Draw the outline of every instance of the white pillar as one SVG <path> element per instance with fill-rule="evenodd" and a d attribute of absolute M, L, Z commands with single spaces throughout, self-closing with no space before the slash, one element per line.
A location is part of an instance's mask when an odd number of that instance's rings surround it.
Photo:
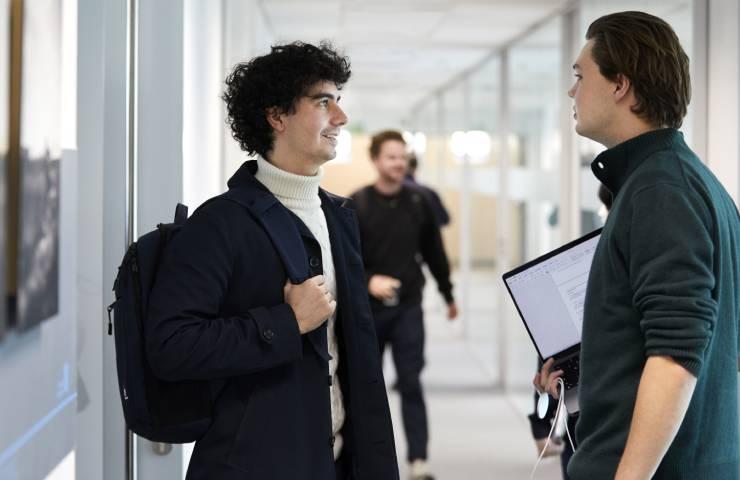
<path fill-rule="evenodd" d="M 105 11 L 106 2 L 95 0 L 79 0 L 78 7 L 77 143 L 78 147 L 78 228 L 83 234 L 78 235 L 78 274 L 77 287 L 78 319 L 77 326 L 78 348 L 78 409 L 76 435 L 76 480 L 94 480 L 104 478 L 120 479 L 104 472 L 104 418 L 119 419 L 120 407 L 103 400 L 103 347 L 106 341 L 101 322 L 103 309 L 103 291 L 109 288 L 103 277 L 103 178 L 105 153 L 104 146 L 104 126 L 105 73 L 109 63 L 122 60 L 106 54 L 114 39 L 106 42 Z M 125 17 L 119 20 L 125 26 Z"/>
<path fill-rule="evenodd" d="M 509 165 L 510 161 L 509 138 L 510 134 L 509 81 L 509 51 L 504 49 L 501 53 L 499 103 L 499 137 L 500 147 L 499 170 L 499 186 L 497 202 L 497 264 L 500 277 L 509 267 L 509 240 L 511 224 L 509 193 Z M 498 288 L 498 295 L 498 374 L 500 387 L 506 389 L 508 374 L 508 343 L 506 326 L 508 313 L 508 299 L 504 288 Z"/>
<path fill-rule="evenodd" d="M 136 115 L 135 119 L 136 185 L 136 237 L 154 229 L 158 223 L 172 221 L 176 203 L 182 202 L 183 174 L 183 50 L 184 8 L 181 0 L 157 0 L 156 2 L 138 1 L 138 31 L 136 73 Z M 155 454 L 152 442 L 139 438 L 136 447 L 137 454 L 136 471 L 142 480 L 157 478 L 182 478 L 181 446 L 177 445 L 165 455 Z"/>
<path fill-rule="evenodd" d="M 738 61 L 740 57 L 740 39 L 737 27 L 740 16 L 740 7 L 735 0 L 709 0 L 707 32 L 708 63 L 707 84 L 707 155 L 703 159 L 733 197 L 737 204 L 740 194 L 740 153 L 738 136 L 740 132 L 739 93 L 740 76 Z"/>
<path fill-rule="evenodd" d="M 269 47 L 273 42 L 273 34 L 270 30 L 261 7 L 255 0 L 223 0 L 223 35 L 224 75 L 237 63 L 250 60 L 254 56 L 261 55 L 269 52 Z M 230 129 L 228 127 L 223 130 L 223 152 L 224 158 L 223 173 L 228 178 L 247 158 L 246 153 L 242 151 L 236 141 L 232 138 Z"/>
<path fill-rule="evenodd" d="M 204 2 L 200 0 L 184 0 L 183 115 L 183 203 L 189 206 L 191 212 L 205 200 L 225 189 L 222 157 L 223 153 L 223 134 L 226 127 L 224 102 L 220 98 L 224 88 L 225 70 L 223 63 L 223 13 L 222 2 Z"/>
<path fill-rule="evenodd" d="M 580 158 L 574 125 L 572 101 L 566 94 L 574 79 L 571 65 L 575 59 L 579 48 L 577 31 L 578 25 L 578 10 L 572 10 L 563 14 L 561 25 L 561 65 L 560 88 L 562 95 L 560 118 L 561 143 L 559 209 L 559 222 L 561 243 L 566 243 L 579 236 L 580 230 Z"/>
<path fill-rule="evenodd" d="M 473 188 L 471 158 L 470 154 L 466 153 L 461 157 L 462 163 L 460 189 L 460 222 L 459 226 L 460 258 L 460 290 L 461 295 L 460 312 L 464 335 L 467 339 L 470 332 L 470 323 L 472 319 L 470 312 L 470 296 L 472 267 L 471 242 L 472 225 L 471 218 L 471 200 Z M 469 128 L 471 107 L 469 78 L 465 78 L 462 82 L 463 94 L 463 127 L 466 132 Z"/>

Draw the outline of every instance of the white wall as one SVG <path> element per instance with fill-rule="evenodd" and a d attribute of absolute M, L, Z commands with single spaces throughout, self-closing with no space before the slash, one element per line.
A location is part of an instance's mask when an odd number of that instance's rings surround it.
<path fill-rule="evenodd" d="M 225 109 L 220 99 L 226 73 L 224 63 L 223 2 L 204 2 L 200 0 L 184 0 L 183 96 L 183 191 L 184 203 L 189 206 L 191 212 L 205 200 L 223 190 L 224 167 L 223 158 Z"/>
<path fill-rule="evenodd" d="M 10 480 L 44 477 L 74 449 L 77 396 L 76 328 L 77 320 L 76 284 L 77 270 L 77 156 L 74 148 L 73 129 L 61 127 L 75 123 L 75 107 L 66 103 L 67 109 L 41 107 L 50 125 L 58 125 L 60 129 L 53 137 L 53 148 L 62 150 L 53 156 L 59 160 L 59 214 L 58 231 L 59 265 L 58 278 L 53 281 L 59 288 L 59 308 L 56 314 L 28 330 L 9 332 L 0 342 L 0 383 L 3 387 L 2 408 L 0 412 L 0 478 Z M 74 86 L 76 28 L 75 23 L 75 0 L 64 0 L 64 2 L 43 6 L 61 14 L 61 28 L 44 32 L 59 34 L 52 45 L 60 50 L 62 56 L 53 59 L 58 68 L 60 92 L 51 92 L 52 98 L 61 92 L 61 101 L 74 97 Z M 24 82 L 29 82 L 29 70 L 36 75 L 40 72 L 29 68 L 24 71 Z M 8 140 L 3 138 L 0 152 L 4 152 Z M 39 28 L 39 24 L 25 24 L 26 29 Z M 0 2 L 6 12 L 9 2 Z M 5 93 L 7 84 L 0 82 Z M 7 134 L 4 123 L 0 130 Z M 39 85 L 38 76 L 32 80 Z M 1 29 L 7 34 L 7 25 Z M 0 105 L 7 107 L 7 102 L 3 101 Z M 7 56 L 3 55 L 2 60 L 7 62 Z M 0 204 L 4 208 L 4 199 Z"/>
<path fill-rule="evenodd" d="M 740 82 L 739 59 L 740 37 L 738 31 L 738 23 L 740 16 L 740 7 L 736 0 L 708 0 L 708 21 L 707 38 L 708 54 L 707 77 L 707 156 L 705 161 L 737 202 L 740 197 L 740 158 L 739 137 L 740 127 L 739 96 Z"/>
<path fill-rule="evenodd" d="M 269 53 L 269 46 L 274 42 L 274 36 L 270 30 L 263 12 L 255 0 L 224 0 L 223 13 L 224 17 L 223 38 L 224 66 L 226 72 L 230 71 L 236 63 L 246 61 L 257 55 Z M 246 159 L 246 153 L 240 150 L 239 145 L 234 141 L 228 128 L 224 128 L 222 137 L 224 142 L 223 147 L 224 162 L 223 173 L 226 180 Z"/>
<path fill-rule="evenodd" d="M 136 139 L 136 237 L 154 229 L 158 223 L 172 221 L 176 203 L 182 202 L 183 174 L 183 42 L 184 14 L 183 3 L 179 0 L 159 0 L 155 2 L 139 1 L 138 24 L 138 37 Z M 182 476 L 181 446 L 176 445 L 165 455 L 156 454 L 153 443 L 138 437 L 136 444 L 137 455 L 136 470 L 140 480 L 172 478 L 176 479 Z"/>

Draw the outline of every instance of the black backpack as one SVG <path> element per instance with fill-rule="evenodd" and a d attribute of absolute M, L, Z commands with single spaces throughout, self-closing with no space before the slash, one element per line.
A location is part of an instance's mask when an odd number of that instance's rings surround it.
<path fill-rule="evenodd" d="M 119 389 L 126 426 L 136 434 L 152 441 L 170 443 L 187 443 L 200 439 L 211 424 L 211 401 L 208 381 L 184 381 L 170 382 L 161 380 L 154 375 L 147 360 L 143 325 L 147 321 L 149 297 L 165 248 L 186 221 L 188 208 L 178 203 L 173 223 L 158 225 L 156 229 L 143 235 L 129 247 L 120 266 L 114 283 L 115 301 L 108 308 L 108 335 L 115 333 L 115 347 Z"/>

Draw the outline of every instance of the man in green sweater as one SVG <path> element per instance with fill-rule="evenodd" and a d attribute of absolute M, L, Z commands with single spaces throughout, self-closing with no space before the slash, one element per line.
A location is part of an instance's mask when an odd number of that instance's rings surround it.
<path fill-rule="evenodd" d="M 576 431 L 578 446 L 567 470 L 572 479 L 606 479 L 737 480 L 740 476 L 737 369 L 740 307 L 740 218 L 735 204 L 721 184 L 686 144 L 679 130 L 690 98 L 689 61 L 671 27 L 661 19 L 639 12 L 622 12 L 601 17 L 588 28 L 585 45 L 574 65 L 576 81 L 568 93 L 573 100 L 577 132 L 608 147 L 591 164 L 595 175 L 613 194 L 614 202 L 594 258 L 587 288 L 582 335 L 579 422 Z M 556 378 L 563 372 L 550 372 L 551 360 L 536 379 L 540 387 L 557 396 Z"/>

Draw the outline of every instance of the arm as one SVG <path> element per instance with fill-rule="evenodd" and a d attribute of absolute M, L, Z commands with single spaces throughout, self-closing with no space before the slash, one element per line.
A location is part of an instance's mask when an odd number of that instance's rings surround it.
<path fill-rule="evenodd" d="M 422 203 L 424 211 L 424 221 L 419 241 L 420 252 L 425 262 L 428 266 L 437 283 L 439 292 L 443 297 L 448 306 L 454 307 L 454 299 L 452 293 L 452 285 L 450 281 L 450 270 L 448 260 L 441 235 L 440 229 L 437 225 L 434 215 L 427 201 L 421 196 Z"/>
<path fill-rule="evenodd" d="M 658 468 L 679 430 L 690 403 L 698 378 L 703 372 L 705 351 L 711 340 L 717 318 L 718 305 L 711 295 L 716 282 L 712 269 L 714 248 L 711 233 L 712 220 L 704 204 L 688 190 L 675 185 L 657 184 L 636 194 L 632 202 L 635 213 L 630 231 L 630 248 L 629 273 L 634 305 L 641 315 L 640 327 L 643 333 L 646 361 L 639 385 L 628 439 L 617 474 L 618 479 L 650 478 Z"/>
<path fill-rule="evenodd" d="M 697 379 L 670 357 L 654 356 L 647 360 L 641 379 L 627 443 L 615 477 L 616 480 L 648 479 L 654 475 L 662 459 L 672 442 L 682 422 L 689 405 Z"/>
<path fill-rule="evenodd" d="M 150 299 L 148 321 L 145 325 L 148 359 L 155 373 L 165 380 L 212 379 L 245 374 L 266 370 L 302 358 L 302 346 L 299 328 L 293 309 L 284 301 L 282 290 L 264 304 L 234 315 L 223 316 L 222 305 L 230 288 L 249 288 L 249 285 L 231 286 L 233 266 L 240 261 L 239 254 L 250 254 L 241 246 L 236 246 L 242 230 L 234 226 L 230 219 L 235 217 L 223 214 L 241 206 L 214 202 L 211 206 L 194 215 L 172 241 L 164 255 Z M 236 211 L 237 218 L 247 217 L 244 212 Z"/>

